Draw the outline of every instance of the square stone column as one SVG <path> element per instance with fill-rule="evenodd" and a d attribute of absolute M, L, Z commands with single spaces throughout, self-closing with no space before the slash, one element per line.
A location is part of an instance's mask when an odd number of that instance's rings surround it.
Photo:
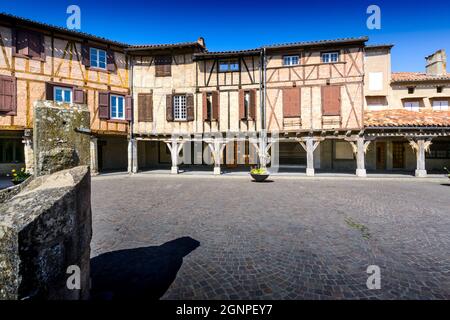
<path fill-rule="evenodd" d="M 90 142 L 90 167 L 91 175 L 97 175 L 98 173 L 98 138 L 96 137 L 91 137 Z"/>
<path fill-rule="evenodd" d="M 361 177 L 365 177 L 367 176 L 365 166 L 365 154 L 366 144 L 364 140 L 364 137 L 358 137 L 356 143 L 356 149 L 357 163 L 356 176 Z"/>
<path fill-rule="evenodd" d="M 315 175 L 314 162 L 314 152 L 318 146 L 320 144 L 321 140 L 316 140 L 315 141 L 313 137 L 307 137 L 302 141 L 300 140 L 299 142 L 306 152 L 307 154 L 307 162 L 306 175 L 311 177 Z"/>
<path fill-rule="evenodd" d="M 425 147 L 426 141 L 423 139 L 421 139 L 416 142 L 417 146 L 416 150 L 417 166 L 415 172 L 415 176 L 418 177 L 426 177 L 427 175 L 426 167 L 425 162 L 425 157 L 426 145 Z"/>
<path fill-rule="evenodd" d="M 128 173 L 133 174 L 133 173 L 137 173 L 138 169 L 137 158 L 137 143 L 136 139 L 129 139 L 128 144 Z"/>
<path fill-rule="evenodd" d="M 34 174 L 34 158 L 33 143 L 32 139 L 31 132 L 30 130 L 26 130 L 23 139 L 24 149 L 24 153 L 25 167 L 26 171 L 30 174 Z"/>

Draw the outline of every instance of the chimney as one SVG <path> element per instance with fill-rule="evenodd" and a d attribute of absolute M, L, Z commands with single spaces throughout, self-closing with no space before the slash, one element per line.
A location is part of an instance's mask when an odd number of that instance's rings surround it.
<path fill-rule="evenodd" d="M 199 44 L 200 45 L 204 48 L 206 47 L 205 45 L 205 41 L 203 37 L 199 37 L 197 41 Z"/>
<path fill-rule="evenodd" d="M 426 57 L 426 74 L 429 75 L 440 76 L 445 75 L 447 74 L 446 69 L 446 54 L 444 49 L 442 49 L 437 51 L 433 54 Z"/>

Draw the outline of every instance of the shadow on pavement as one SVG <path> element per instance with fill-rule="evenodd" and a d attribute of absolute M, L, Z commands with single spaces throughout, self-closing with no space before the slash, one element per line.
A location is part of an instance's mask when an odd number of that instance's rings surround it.
<path fill-rule="evenodd" d="M 200 242 L 190 237 L 183 237 L 167 242 L 160 246 L 153 246 L 131 249 L 121 250 L 105 253 L 91 259 L 91 277 L 92 283 L 91 298 L 95 300 L 128 299 L 151 299 L 155 300 L 161 298 L 173 282 L 183 262 L 183 258 L 199 246 Z"/>

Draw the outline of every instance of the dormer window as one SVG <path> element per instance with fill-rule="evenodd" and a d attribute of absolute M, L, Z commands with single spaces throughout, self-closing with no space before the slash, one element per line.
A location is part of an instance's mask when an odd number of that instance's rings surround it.
<path fill-rule="evenodd" d="M 284 56 L 283 59 L 283 65 L 285 66 L 289 66 L 298 65 L 299 63 L 299 56 L 297 55 L 292 55 L 288 56 Z"/>
<path fill-rule="evenodd" d="M 222 61 L 220 62 L 219 63 L 219 72 L 230 72 L 239 71 L 239 65 L 238 61 Z"/>
<path fill-rule="evenodd" d="M 107 67 L 107 54 L 105 50 L 103 50 L 95 48 L 90 48 L 90 66 L 96 68 L 105 69 L 106 71 Z"/>
<path fill-rule="evenodd" d="M 339 61 L 339 52 L 335 51 L 337 52 L 326 52 L 321 54 L 321 57 L 322 63 L 334 63 Z"/>

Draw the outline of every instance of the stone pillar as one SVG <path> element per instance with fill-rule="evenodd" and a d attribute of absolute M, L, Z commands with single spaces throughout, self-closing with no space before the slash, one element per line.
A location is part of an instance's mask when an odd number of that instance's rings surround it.
<path fill-rule="evenodd" d="M 175 140 L 170 140 L 172 141 L 165 141 L 171 153 L 171 162 L 172 160 L 171 174 L 177 174 L 179 173 L 178 166 L 178 160 L 179 154 L 184 144 Z"/>
<path fill-rule="evenodd" d="M 425 147 L 426 141 L 423 139 L 419 139 L 421 140 L 417 140 L 416 144 L 417 144 L 416 154 L 417 162 L 417 167 L 415 171 L 415 176 L 418 177 L 426 177 L 427 173 L 425 163 L 425 157 L 426 145 Z"/>
<path fill-rule="evenodd" d="M 23 138 L 24 149 L 25 167 L 27 172 L 31 174 L 35 173 L 34 172 L 34 159 L 33 146 L 31 134 L 24 133 L 26 134 Z"/>
<path fill-rule="evenodd" d="M 128 142 L 128 173 L 133 174 L 133 173 L 137 173 L 138 169 L 137 160 L 137 143 L 136 139 L 129 139 Z"/>
<path fill-rule="evenodd" d="M 320 140 L 315 141 L 313 137 L 308 137 L 303 140 L 305 141 L 299 141 L 302 146 L 306 152 L 307 154 L 307 162 L 306 175 L 309 176 L 313 176 L 315 175 L 314 162 L 314 152 L 320 143 Z"/>
<path fill-rule="evenodd" d="M 364 139 L 364 137 L 358 137 L 356 143 L 356 148 L 357 164 L 356 175 L 359 177 L 365 177 L 367 176 L 365 166 L 365 151 L 366 147 Z"/>
<path fill-rule="evenodd" d="M 222 156 L 221 158 L 223 150 L 225 146 L 225 143 L 219 141 L 216 141 L 208 143 L 208 145 L 213 155 L 214 163 L 214 172 L 213 170 L 214 175 L 220 175 L 221 173 L 221 166 L 220 168 Z"/>
<path fill-rule="evenodd" d="M 96 137 L 91 137 L 90 142 L 90 167 L 91 175 L 97 175 L 98 173 L 98 138 Z"/>

